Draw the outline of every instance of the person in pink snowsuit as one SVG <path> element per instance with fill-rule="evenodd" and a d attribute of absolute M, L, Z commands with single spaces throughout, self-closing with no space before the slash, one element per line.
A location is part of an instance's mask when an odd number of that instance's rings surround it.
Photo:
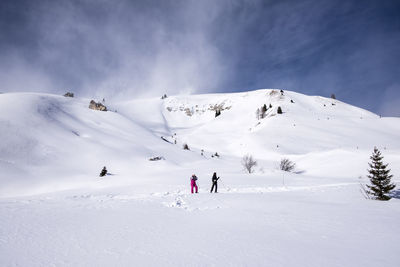
<path fill-rule="evenodd" d="M 194 191 L 194 187 L 195 189 L 195 193 L 198 193 L 198 188 L 196 182 L 197 178 L 195 174 L 193 174 L 191 178 L 191 192 L 193 195 Z"/>

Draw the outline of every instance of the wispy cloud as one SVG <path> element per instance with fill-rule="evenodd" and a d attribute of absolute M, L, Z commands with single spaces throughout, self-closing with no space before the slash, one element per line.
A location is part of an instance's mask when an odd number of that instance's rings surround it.
<path fill-rule="evenodd" d="M 7 45 L 1 56 L 7 60 L 0 64 L 4 76 L 9 77 L 1 84 L 1 90 L 9 91 L 17 90 L 62 91 L 67 89 L 76 90 L 84 94 L 114 95 L 118 93 L 136 95 L 150 92 L 155 93 L 167 93 L 193 92 L 197 90 L 210 90 L 219 85 L 219 81 L 223 74 L 220 54 L 208 39 L 207 34 L 218 11 L 218 6 L 211 2 L 199 4 L 194 1 L 174 1 L 170 2 L 156 1 L 137 2 L 127 1 L 71 1 L 57 2 L 47 1 L 35 6 L 26 2 L 29 12 L 23 16 L 29 26 L 23 25 L 11 18 L 4 23 L 17 25 L 17 29 L 25 32 L 27 45 L 18 47 L 13 44 L 13 39 L 4 40 Z M 30 86 L 21 86 L 20 78 L 27 75 L 32 78 L 27 80 Z M 212 7 L 210 13 L 205 7 Z M 6 30 L 11 31 L 13 27 L 9 26 Z M 23 9 L 23 5 L 14 7 Z M 12 56 L 9 54 L 16 49 Z M 12 65 L 11 69 L 6 65 Z"/>
<path fill-rule="evenodd" d="M 399 96 L 390 92 L 393 85 L 398 84 L 400 52 L 400 23 L 397 12 L 400 6 L 396 1 L 349 1 L 307 0 L 301 1 L 283 0 L 279 1 L 245 0 L 196 1 L 192 0 L 156 1 L 101 0 L 69 1 L 14 1 L 1 1 L 0 16 L 0 29 L 2 33 L 0 41 L 0 69 L 0 91 L 30 90 L 62 93 L 68 89 L 82 95 L 103 97 L 114 96 L 132 97 L 143 94 L 159 95 L 164 94 L 234 91 L 264 88 L 284 88 L 301 92 L 328 96 L 333 92 L 340 99 L 377 112 L 386 100 L 385 95 Z"/>

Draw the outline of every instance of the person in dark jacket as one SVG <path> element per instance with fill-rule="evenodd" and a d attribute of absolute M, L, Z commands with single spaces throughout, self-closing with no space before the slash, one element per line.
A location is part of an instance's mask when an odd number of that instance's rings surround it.
<path fill-rule="evenodd" d="M 212 178 L 212 186 L 210 192 L 211 194 L 215 186 L 215 193 L 217 193 L 217 182 L 220 177 L 217 177 L 216 171 L 215 173 L 214 171 Z"/>
<path fill-rule="evenodd" d="M 107 170 L 105 166 L 104 166 L 99 176 L 102 177 L 106 175 L 107 174 Z"/>

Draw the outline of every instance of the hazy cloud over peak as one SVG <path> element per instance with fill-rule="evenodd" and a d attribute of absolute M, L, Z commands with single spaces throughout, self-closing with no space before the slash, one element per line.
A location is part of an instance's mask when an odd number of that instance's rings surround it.
<path fill-rule="evenodd" d="M 2 31 L 10 33 L 9 37 L 2 40 L 2 57 L 7 60 L 7 64 L 1 64 L 2 72 L 5 77 L 9 77 L 2 86 L 3 91 L 26 90 L 53 91 L 76 90 L 84 94 L 99 94 L 112 95 L 119 93 L 135 95 L 148 92 L 165 93 L 192 92 L 203 89 L 215 89 L 223 75 L 221 68 L 220 55 L 209 39 L 208 32 L 217 11 L 215 7 L 210 13 L 205 8 L 205 1 L 200 7 L 196 2 L 182 1 L 149 1 L 143 2 L 121 1 L 43 1 L 37 6 L 28 1 L 22 4 L 3 4 L 2 13 L 8 13 L 8 18 L 2 17 Z M 37 82 L 32 78 L 22 89 L 18 76 L 23 77 L 30 72 L 30 77 L 37 77 Z M 17 19 L 9 13 L 17 13 L 21 19 Z M 15 33 L 14 30 L 23 32 Z"/>
<path fill-rule="evenodd" d="M 0 71 L 0 91 L 40 91 L 60 93 L 70 90 L 80 95 L 102 97 L 131 97 L 139 95 L 215 92 L 251 90 L 261 88 L 284 88 L 304 93 L 328 96 L 333 92 L 341 100 L 387 115 L 400 115 L 397 110 L 384 108 L 388 94 L 393 99 L 399 99 L 398 87 L 400 72 L 398 63 L 400 59 L 400 23 L 399 18 L 400 4 L 396 1 L 329 1 L 325 0 L 285 1 L 189 1 L 185 0 L 157 1 L 93 1 L 14 1 L 0 2 Z"/>

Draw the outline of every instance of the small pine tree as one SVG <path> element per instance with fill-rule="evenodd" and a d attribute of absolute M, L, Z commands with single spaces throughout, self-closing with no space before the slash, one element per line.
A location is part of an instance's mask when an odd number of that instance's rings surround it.
<path fill-rule="evenodd" d="M 265 118 L 265 114 L 267 110 L 266 104 L 264 104 L 261 109 L 261 115 L 260 116 L 262 119 Z"/>
<path fill-rule="evenodd" d="M 270 108 L 272 108 L 272 104 L 270 102 L 269 107 Z"/>
<path fill-rule="evenodd" d="M 383 164 L 382 160 L 384 156 L 381 156 L 381 152 L 375 147 L 371 157 L 372 162 L 367 164 L 369 164 L 370 169 L 368 170 L 369 174 L 367 177 L 369 178 L 372 185 L 366 185 L 369 190 L 365 191 L 375 199 L 380 200 L 390 200 L 391 198 L 389 195 L 391 191 L 396 187 L 391 182 L 392 175 L 389 175 L 390 169 L 386 169 L 389 164 Z"/>
<path fill-rule="evenodd" d="M 335 94 L 331 94 L 331 98 L 333 99 L 337 99 L 336 98 Z"/>
<path fill-rule="evenodd" d="M 185 143 L 183 145 L 183 149 L 186 150 L 190 150 L 188 145 Z"/>
<path fill-rule="evenodd" d="M 278 106 L 277 111 L 278 114 L 282 114 L 282 110 L 280 106 Z"/>

